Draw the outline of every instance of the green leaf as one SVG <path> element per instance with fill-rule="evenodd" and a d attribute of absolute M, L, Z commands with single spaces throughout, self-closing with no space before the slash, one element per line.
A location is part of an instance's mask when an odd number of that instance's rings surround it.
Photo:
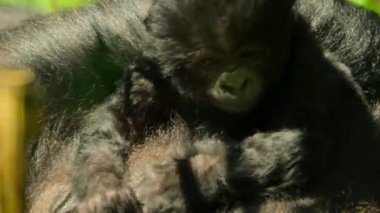
<path fill-rule="evenodd" d="M 361 6 L 367 9 L 377 12 L 379 15 L 380 13 L 380 1 L 378 0 L 351 0 L 353 3 L 359 6 Z"/>
<path fill-rule="evenodd" d="M 92 0 L 0 0 L 0 6 L 3 5 L 12 6 L 27 7 L 36 9 L 48 12 L 63 10 L 79 7 L 80 6 L 88 3 Z"/>

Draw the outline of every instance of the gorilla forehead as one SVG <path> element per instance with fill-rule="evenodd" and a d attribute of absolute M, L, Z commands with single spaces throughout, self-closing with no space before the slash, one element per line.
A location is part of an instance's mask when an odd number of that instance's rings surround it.
<path fill-rule="evenodd" d="M 270 30 L 275 26 L 279 24 L 286 25 L 286 17 L 290 13 L 290 9 L 293 0 L 194 0 L 158 0 L 154 3 L 147 21 L 148 28 L 158 37 L 173 41 L 183 47 L 187 47 L 193 49 L 198 47 L 209 48 L 231 48 L 241 45 L 247 45 L 256 38 L 264 40 Z M 281 28 L 277 27 L 276 30 Z"/>

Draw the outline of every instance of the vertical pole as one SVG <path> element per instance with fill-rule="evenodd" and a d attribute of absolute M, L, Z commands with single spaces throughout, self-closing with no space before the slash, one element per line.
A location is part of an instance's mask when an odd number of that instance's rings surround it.
<path fill-rule="evenodd" d="M 13 70 L 9 69 L 5 70 L 0 70 L 0 212 L 7 213 L 21 213 L 23 212 L 25 169 L 25 147 L 27 123 L 26 118 L 26 96 L 28 92 L 28 86 L 33 82 L 33 75 L 31 71 L 26 69 Z"/>

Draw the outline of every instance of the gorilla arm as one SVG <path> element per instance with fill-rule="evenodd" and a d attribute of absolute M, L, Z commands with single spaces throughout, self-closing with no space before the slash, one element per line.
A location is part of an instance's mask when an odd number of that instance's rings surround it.
<path fill-rule="evenodd" d="M 0 68 L 30 68 L 37 74 L 38 86 L 50 101 L 45 104 L 50 116 L 63 110 L 67 111 L 81 107 L 85 108 L 102 101 L 115 90 L 115 81 L 120 79 L 126 66 L 132 59 L 140 45 L 139 41 L 145 36 L 142 21 L 143 17 L 148 9 L 150 0 L 142 1 L 103 1 L 95 5 L 91 5 L 78 10 L 49 15 L 31 20 L 16 28 L 5 30 L 0 33 Z"/>
<path fill-rule="evenodd" d="M 266 187 L 273 179 L 281 179 L 282 188 L 302 182 L 295 177 L 300 174 L 298 168 L 299 162 L 302 158 L 302 149 L 300 145 L 302 138 L 301 132 L 297 130 L 291 130 L 285 129 L 274 132 L 258 133 L 246 139 L 240 144 L 233 145 L 224 143 L 216 136 L 211 137 L 203 136 L 197 139 L 191 138 L 188 129 L 180 122 L 175 122 L 169 130 L 161 131 L 146 140 L 144 144 L 135 148 L 128 159 L 128 175 L 129 183 L 136 194 L 137 199 L 143 204 L 143 210 L 147 212 L 154 211 L 164 212 L 167 210 L 175 212 L 183 212 L 187 210 L 193 212 L 207 212 L 230 208 L 240 207 L 243 200 L 251 204 L 257 203 L 265 191 L 269 192 L 275 188 Z M 237 184 L 246 188 L 241 191 Z M 280 186 L 275 190 L 281 190 Z"/>

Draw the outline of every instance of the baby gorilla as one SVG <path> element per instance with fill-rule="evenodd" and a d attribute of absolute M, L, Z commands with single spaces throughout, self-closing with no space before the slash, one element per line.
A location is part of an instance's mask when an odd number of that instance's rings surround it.
<path fill-rule="evenodd" d="M 261 0 L 255 2 L 244 0 L 238 2 L 222 1 L 205 2 L 196 0 L 188 1 L 176 1 L 158 0 L 152 5 L 144 22 L 147 32 L 144 38 L 147 46 L 135 59 L 133 64 L 128 69 L 117 93 L 106 103 L 87 116 L 80 132 L 80 145 L 72 165 L 72 181 L 78 199 L 83 201 L 83 206 L 87 205 L 92 206 L 95 201 L 93 197 L 105 195 L 115 195 L 107 200 L 123 197 L 127 194 L 120 186 L 124 181 L 124 171 L 123 163 L 128 154 L 125 150 L 130 146 L 145 139 L 155 129 L 159 129 L 169 124 L 172 117 L 177 116 L 184 120 L 194 134 L 198 131 L 198 126 L 203 126 L 203 131 L 209 134 L 222 133 L 219 139 L 237 142 L 255 133 L 257 126 L 254 122 L 260 122 L 260 118 L 253 118 L 254 111 L 268 88 L 272 87 L 281 77 L 287 63 L 290 41 L 291 2 Z M 218 21 L 197 19 L 200 8 Z M 276 17 L 268 17 L 268 10 L 276 9 Z M 280 40 L 274 38 L 279 34 L 283 35 Z M 218 6 L 216 12 L 212 6 Z M 113 165 L 104 165 L 109 161 Z M 289 24 L 278 24 L 284 21 Z M 99 153 L 105 154 L 99 158 Z M 213 39 L 214 36 L 221 39 Z"/>

